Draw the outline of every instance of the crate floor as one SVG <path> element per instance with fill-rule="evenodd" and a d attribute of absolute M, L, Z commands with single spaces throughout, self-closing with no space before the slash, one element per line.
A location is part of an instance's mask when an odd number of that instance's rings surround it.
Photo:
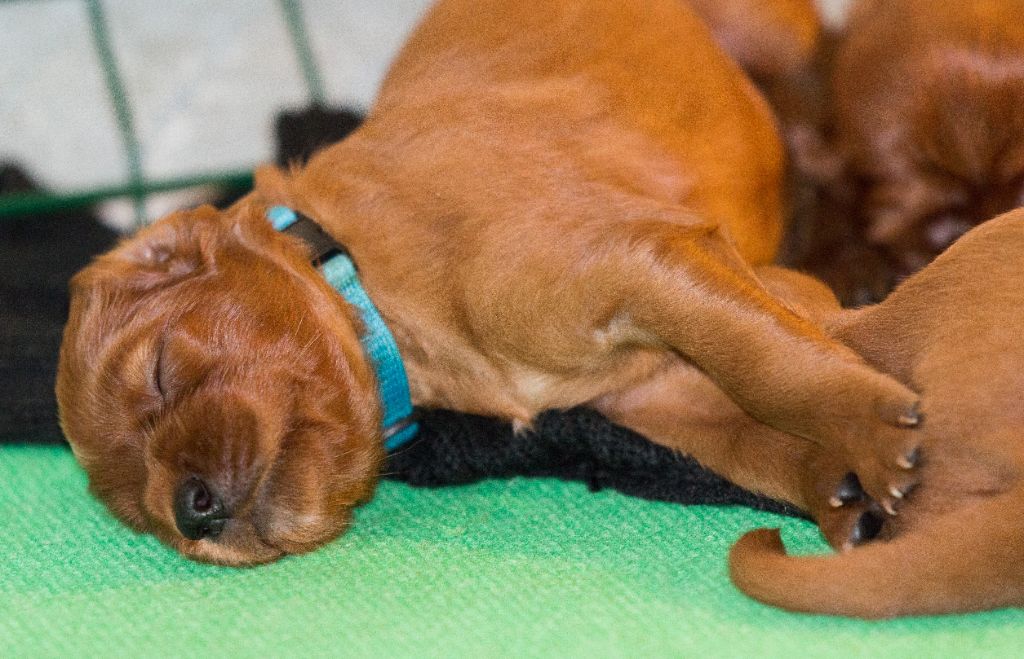
<path fill-rule="evenodd" d="M 228 569 L 190 563 L 148 537 L 137 536 L 112 519 L 85 491 L 85 477 L 62 447 L 0 447 L 0 643 L 6 656 L 104 656 L 169 656 L 201 653 L 205 656 L 638 656 L 877 657 L 1018 656 L 1024 640 L 1024 611 L 1003 611 L 964 616 L 871 623 L 782 613 L 745 599 L 727 581 L 727 549 L 747 528 L 781 525 L 790 548 L 801 553 L 825 550 L 813 525 L 799 520 L 734 508 L 683 507 L 645 501 L 551 480 L 512 479 L 454 488 L 420 489 L 386 482 L 373 502 L 360 510 L 353 531 L 319 551 L 255 569 Z"/>

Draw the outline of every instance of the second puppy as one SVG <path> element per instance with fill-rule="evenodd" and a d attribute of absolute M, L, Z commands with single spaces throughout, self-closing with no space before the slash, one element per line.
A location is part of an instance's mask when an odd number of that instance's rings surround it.
<path fill-rule="evenodd" d="M 841 199 L 839 212 L 812 213 L 808 230 L 821 244 L 796 265 L 824 277 L 847 302 L 881 299 L 897 281 L 921 268 L 972 226 L 1024 204 L 1024 58 L 1024 0 L 858 0 L 835 48 L 822 53 L 831 91 L 823 102 L 830 103 L 834 150 L 807 169 L 823 170 L 831 196 Z M 847 267 L 835 267 L 841 259 Z"/>

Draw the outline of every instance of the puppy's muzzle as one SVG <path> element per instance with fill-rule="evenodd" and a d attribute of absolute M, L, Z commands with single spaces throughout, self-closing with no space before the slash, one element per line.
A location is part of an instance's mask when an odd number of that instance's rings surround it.
<path fill-rule="evenodd" d="M 221 498 L 200 478 L 193 476 L 188 478 L 178 487 L 174 499 L 174 513 L 176 526 L 183 536 L 191 540 L 214 539 L 220 535 L 231 516 L 225 507 Z"/>

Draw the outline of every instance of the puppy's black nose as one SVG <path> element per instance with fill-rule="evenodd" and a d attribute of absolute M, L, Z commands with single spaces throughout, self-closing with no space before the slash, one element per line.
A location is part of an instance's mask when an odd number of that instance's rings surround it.
<path fill-rule="evenodd" d="M 174 499 L 174 510 L 176 526 L 184 537 L 193 540 L 208 538 L 215 538 L 221 534 L 229 517 L 220 498 L 198 477 L 190 477 L 179 486 Z"/>

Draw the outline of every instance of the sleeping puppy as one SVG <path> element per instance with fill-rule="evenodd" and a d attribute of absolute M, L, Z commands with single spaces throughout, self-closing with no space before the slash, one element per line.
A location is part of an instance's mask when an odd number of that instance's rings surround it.
<path fill-rule="evenodd" d="M 890 517 L 849 476 L 838 491 L 834 484 L 847 470 L 835 453 L 752 420 L 700 373 L 684 364 L 666 371 L 632 393 L 607 396 L 597 406 L 614 420 L 631 425 L 656 441 L 688 453 L 713 470 L 727 470 L 741 483 L 810 511 L 839 555 L 818 557 L 787 557 L 776 531 L 754 531 L 740 540 L 731 553 L 731 576 L 740 589 L 761 601 L 796 611 L 875 618 L 962 612 L 1024 605 L 1024 523 L 1018 518 L 1024 507 L 1024 416 L 1020 402 L 1024 389 L 1024 348 L 1020 340 L 1024 320 L 1024 210 L 1018 210 L 975 228 L 878 306 L 844 312 L 819 281 L 782 269 L 758 269 L 758 274 L 777 295 L 804 310 L 877 367 L 922 393 L 922 411 L 925 417 L 921 485 L 906 495 L 899 517 Z M 878 535 L 883 541 L 858 547 Z"/>
<path fill-rule="evenodd" d="M 57 391 L 64 430 L 96 493 L 120 519 L 198 560 L 237 565 L 260 563 L 321 546 L 348 527 L 353 506 L 371 496 L 386 442 L 413 427 L 391 413 L 401 407 L 406 376 L 413 403 L 494 416 L 526 425 L 542 410 L 592 403 L 614 392 L 635 390 L 677 364 L 693 364 L 754 419 L 821 446 L 858 476 L 867 494 L 889 510 L 917 483 L 918 395 L 879 371 L 770 292 L 751 268 L 772 261 L 781 233 L 783 151 L 768 107 L 688 5 L 677 0 L 624 3 L 613 0 L 443 0 L 429 12 L 394 64 L 369 119 L 353 135 L 288 173 L 269 168 L 258 171 L 255 192 L 224 212 L 206 208 L 171 215 L 100 258 L 72 281 L 72 308 L 60 356 Z M 344 285 L 334 283 L 337 262 L 349 269 Z"/>
<path fill-rule="evenodd" d="M 861 0 L 856 5 L 835 56 L 831 87 L 835 118 L 836 144 L 860 190 L 863 208 L 863 234 L 872 243 L 883 247 L 893 262 L 895 276 L 905 276 L 924 266 L 972 226 L 1024 204 L 1024 85 L 1024 0 Z"/>

